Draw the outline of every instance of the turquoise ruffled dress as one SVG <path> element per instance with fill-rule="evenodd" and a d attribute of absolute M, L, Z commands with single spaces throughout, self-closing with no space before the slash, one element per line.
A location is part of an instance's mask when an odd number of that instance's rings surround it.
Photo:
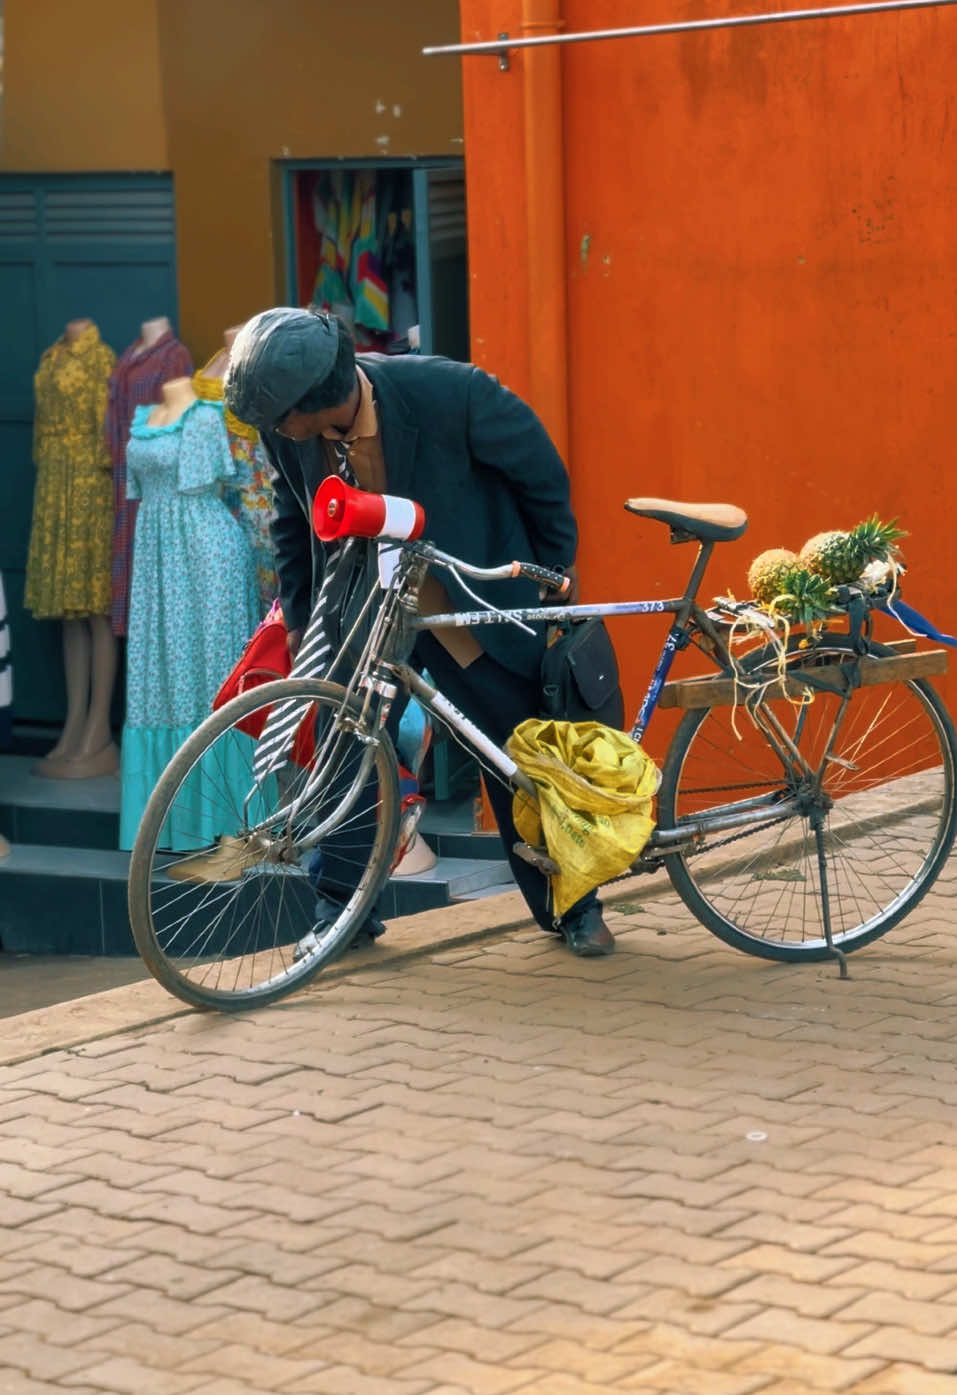
<path fill-rule="evenodd" d="M 148 426 L 149 405 L 136 408 L 127 451 L 128 498 L 141 500 L 136 523 L 128 635 L 127 714 L 122 736 L 120 846 L 131 849 L 148 799 L 169 760 L 210 711 L 212 699 L 259 620 L 259 610 L 254 558 L 246 536 L 220 497 L 223 484 L 235 475 L 221 404 L 197 400 L 172 425 Z M 174 827 L 168 820 L 159 845 L 176 852 L 209 847 L 219 835 L 237 833 L 237 814 L 250 787 L 254 740 L 237 732 L 216 746 L 208 772 L 200 761 L 176 799 Z"/>

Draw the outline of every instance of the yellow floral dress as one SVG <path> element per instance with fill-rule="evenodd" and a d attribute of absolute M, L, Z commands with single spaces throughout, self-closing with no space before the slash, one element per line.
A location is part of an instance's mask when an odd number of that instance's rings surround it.
<path fill-rule="evenodd" d="M 236 469 L 236 483 L 224 486 L 223 500 L 243 529 L 254 553 L 261 616 L 265 616 L 277 594 L 275 555 L 270 532 L 270 523 L 274 515 L 273 491 L 268 472 L 268 465 L 257 429 L 240 421 L 227 408 L 225 417 L 230 453 Z M 218 353 L 192 376 L 193 389 L 201 400 L 223 403 L 224 386 L 221 378 L 207 374 Z"/>
<path fill-rule="evenodd" d="M 33 454 L 37 472 L 26 575 L 25 604 L 36 618 L 81 618 L 109 613 L 113 509 L 110 459 L 104 437 L 104 420 L 109 376 L 116 358 L 112 350 L 101 341 L 97 327 L 91 324 L 74 342 L 61 338 L 44 352 L 35 375 L 35 414 Z"/>

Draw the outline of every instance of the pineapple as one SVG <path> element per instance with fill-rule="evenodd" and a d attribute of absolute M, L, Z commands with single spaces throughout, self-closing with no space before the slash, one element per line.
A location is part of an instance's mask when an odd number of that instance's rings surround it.
<path fill-rule="evenodd" d="M 825 578 L 797 564 L 780 578 L 780 592 L 774 600 L 774 611 L 787 617 L 792 623 L 813 626 L 828 615 L 832 605 L 832 588 Z"/>
<path fill-rule="evenodd" d="M 747 581 L 752 594 L 760 604 L 769 605 L 781 592 L 781 580 L 792 570 L 799 565 L 797 554 L 787 549 L 775 548 L 764 551 L 755 558 L 748 571 Z"/>
<path fill-rule="evenodd" d="M 896 519 L 884 524 L 875 513 L 849 531 L 833 530 L 817 534 L 805 543 L 799 555 L 800 564 L 823 578 L 832 586 L 850 583 L 857 580 L 868 563 L 875 561 L 887 561 L 897 556 L 894 545 L 905 533 L 898 528 Z"/>

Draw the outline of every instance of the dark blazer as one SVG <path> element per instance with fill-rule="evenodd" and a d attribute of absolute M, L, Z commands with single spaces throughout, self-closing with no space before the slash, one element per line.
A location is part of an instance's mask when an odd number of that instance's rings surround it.
<path fill-rule="evenodd" d="M 525 403 L 479 368 L 439 357 L 363 355 L 357 360 L 373 385 L 390 494 L 418 501 L 427 513 L 424 536 L 440 548 L 482 567 L 514 560 L 532 561 L 558 570 L 575 562 L 578 534 L 570 506 L 568 473 L 539 419 Z M 289 629 L 304 629 L 322 572 L 324 546 L 313 534 L 310 521 L 312 497 L 327 472 L 324 449 L 318 438 L 299 444 L 267 431 L 263 442 L 275 469 L 276 516 L 273 526 L 282 609 Z M 512 625 L 484 626 L 477 634 L 484 650 L 512 671 L 529 676 L 536 674 L 544 646 L 544 627 L 537 626 L 534 638 Z M 469 585 L 486 600 L 500 607 L 530 607 L 539 604 L 537 585 L 524 579 Z M 450 576 L 439 574 L 457 611 L 477 608 Z"/>

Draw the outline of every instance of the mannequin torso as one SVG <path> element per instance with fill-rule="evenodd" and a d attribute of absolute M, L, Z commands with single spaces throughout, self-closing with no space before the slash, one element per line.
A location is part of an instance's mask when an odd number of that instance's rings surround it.
<path fill-rule="evenodd" d="M 198 399 L 189 377 L 178 377 L 170 380 L 162 385 L 162 402 L 151 410 L 148 419 L 148 426 L 164 426 L 173 424 Z"/>
<path fill-rule="evenodd" d="M 231 347 L 241 326 L 232 326 L 223 332 L 223 348 L 218 352 L 214 356 L 203 369 L 204 376 L 215 379 L 223 379 L 228 364 Z"/>
<path fill-rule="evenodd" d="M 270 522 L 274 513 L 274 503 L 266 459 L 256 429 L 238 421 L 227 409 L 225 416 L 230 451 L 236 470 L 235 477 L 223 495 L 228 508 L 243 528 L 254 553 L 262 614 L 267 612 L 276 593 L 276 582 L 273 547 L 270 535 Z M 223 330 L 222 346 L 193 377 L 194 390 L 202 400 L 222 404 L 224 392 L 223 381 L 228 365 L 231 348 L 241 326 L 235 325 Z"/>
<path fill-rule="evenodd" d="M 65 327 L 63 338 L 67 344 L 75 342 L 87 330 L 93 325 L 93 320 L 88 317 L 82 317 L 68 322 Z"/>
<path fill-rule="evenodd" d="M 168 317 L 161 316 L 142 323 L 140 337 L 137 347 L 137 353 L 144 353 L 166 334 L 171 332 L 172 327 Z"/>

